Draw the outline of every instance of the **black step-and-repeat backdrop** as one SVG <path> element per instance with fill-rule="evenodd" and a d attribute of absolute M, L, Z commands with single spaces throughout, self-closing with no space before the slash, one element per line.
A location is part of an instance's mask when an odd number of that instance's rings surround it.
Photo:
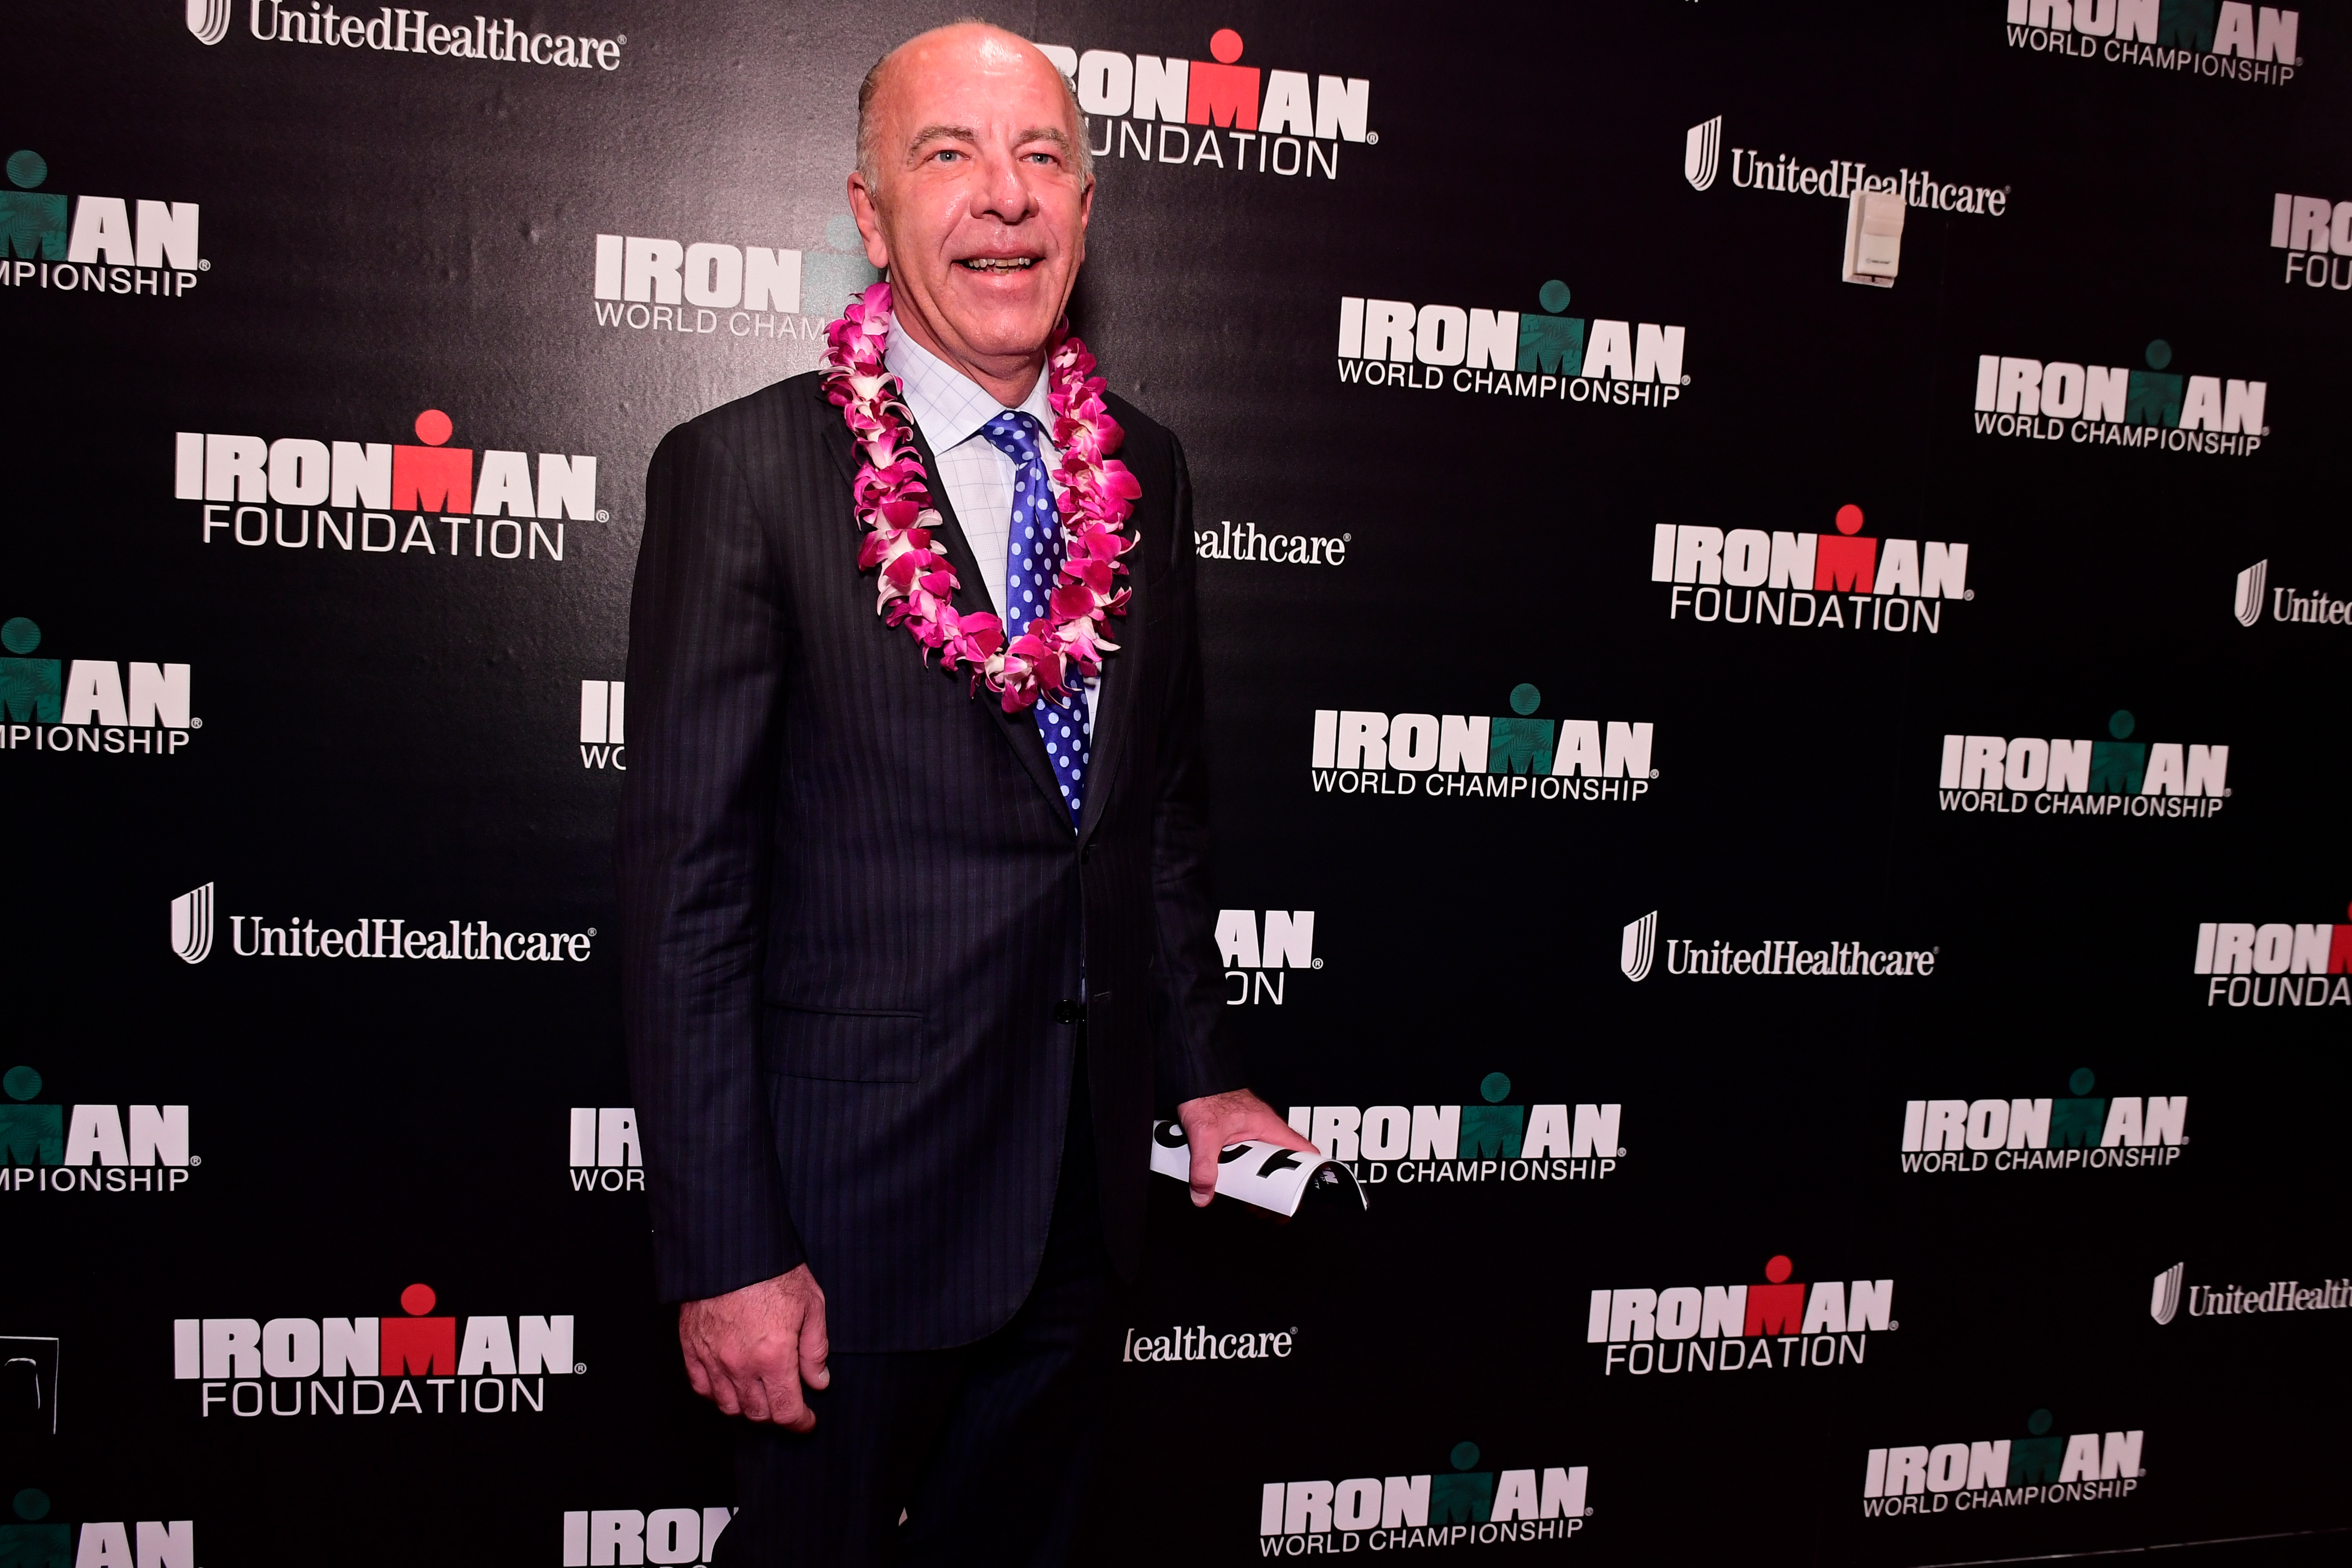
<path fill-rule="evenodd" d="M 1229 1001 L 1261 1090 L 1367 1183 L 1361 1224 L 1276 1226 L 1163 1184 L 1087 1531 L 1089 1562 L 1219 1563 L 1354 1552 L 1632 1563 L 1927 1564 L 2342 1529 L 2352 1264 L 2341 1163 L 2352 983 L 2343 697 L 2352 619 L 2343 459 L 2352 270 L 2352 14 L 2193 0 L 1976 0 L 1930 6 L 1659 0 L 1484 8 L 1185 3 L 1000 6 L 1074 78 L 1102 187 L 1076 320 L 1118 388 L 1182 435 L 1196 475 Z M 888 44 L 965 7 L 568 0 L 495 16 L 264 0 L 26 7 L 8 23 L 0 298 L 8 344 L 0 720 L 12 931 L 0 1118 L 0 1563 L 25 1568 L 255 1568 L 306 1563 L 702 1563 L 731 1508 L 726 1425 L 689 1396 L 649 1276 L 643 1173 L 619 1046 L 608 839 L 627 753 L 625 619 L 649 452 L 673 424 L 818 362 L 822 324 L 871 276 L 844 209 L 856 79 Z"/>

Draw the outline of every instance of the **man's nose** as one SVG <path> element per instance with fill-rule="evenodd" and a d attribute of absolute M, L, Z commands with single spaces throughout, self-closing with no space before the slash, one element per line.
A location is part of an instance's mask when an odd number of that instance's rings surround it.
<path fill-rule="evenodd" d="M 1009 150 L 997 149 L 982 154 L 982 177 L 975 191 L 975 216 L 992 216 L 1010 225 L 1022 222 L 1035 210 L 1036 201 L 1023 177 L 1022 167 Z"/>

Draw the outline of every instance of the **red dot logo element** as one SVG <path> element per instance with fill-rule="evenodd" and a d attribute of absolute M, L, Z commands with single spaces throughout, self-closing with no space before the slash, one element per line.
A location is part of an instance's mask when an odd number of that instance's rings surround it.
<path fill-rule="evenodd" d="M 1217 62 L 1230 65 L 1238 60 L 1244 50 L 1244 39 L 1234 29 L 1222 27 L 1213 35 L 1210 46 L 1213 56 Z"/>
<path fill-rule="evenodd" d="M 422 1316 L 431 1312 L 436 1302 L 436 1294 L 430 1286 L 420 1282 L 413 1284 L 403 1290 L 399 1302 L 405 1312 L 413 1316 Z"/>
<path fill-rule="evenodd" d="M 419 414 L 415 423 L 415 430 L 420 440 L 427 446 L 441 446 L 449 439 L 453 432 L 453 423 L 448 416 L 437 409 L 427 409 Z"/>
<path fill-rule="evenodd" d="M 1768 1281 L 1774 1284 L 1783 1283 L 1790 1278 L 1793 1266 L 1790 1258 L 1784 1255 L 1775 1255 L 1767 1263 L 1764 1269 Z"/>
<path fill-rule="evenodd" d="M 1864 526 L 1864 513 L 1858 506 L 1849 503 L 1840 507 L 1835 515 L 1835 526 L 1842 534 L 1853 535 Z"/>

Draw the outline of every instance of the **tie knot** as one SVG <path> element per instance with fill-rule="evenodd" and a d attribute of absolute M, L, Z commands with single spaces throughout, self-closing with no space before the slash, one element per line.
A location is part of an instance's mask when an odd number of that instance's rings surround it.
<path fill-rule="evenodd" d="M 1000 413 L 982 426 L 982 434 L 990 443 L 1019 462 L 1038 459 L 1043 428 L 1034 416 L 1024 411 L 1011 410 Z"/>

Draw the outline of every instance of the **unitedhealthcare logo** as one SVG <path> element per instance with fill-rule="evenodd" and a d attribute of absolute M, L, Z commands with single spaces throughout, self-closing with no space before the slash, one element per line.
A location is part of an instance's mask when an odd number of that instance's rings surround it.
<path fill-rule="evenodd" d="M 2322 590 L 2298 590 L 2291 586 L 2270 587 L 2267 581 L 2269 563 L 2266 558 L 2237 574 L 2232 611 L 2241 626 L 2251 629 L 2264 620 L 2266 602 L 2269 618 L 2276 622 L 2336 626 L 2352 626 L 2352 600 L 2338 598 Z"/>
<path fill-rule="evenodd" d="M 1812 946 L 1799 939 L 1767 939 L 1752 947 L 1718 940 L 1668 939 L 1665 972 L 1668 975 L 1848 977 L 1931 976 L 1941 950 L 1871 950 L 1860 942 L 1833 941 L 1827 947 Z M 1639 984 L 1650 975 L 1656 952 L 1659 911 L 1654 910 L 1622 927 L 1620 966 L 1628 980 Z"/>
<path fill-rule="evenodd" d="M 1641 983 L 1649 974 L 1654 960 L 1659 912 L 1655 910 L 1623 926 L 1621 951 L 1621 970 L 1631 982 Z"/>
<path fill-rule="evenodd" d="M 2273 1279 L 2258 1289 L 2229 1285 L 2219 1287 L 2189 1284 L 2186 1293 L 2189 1316 L 2192 1318 L 2352 1310 L 2352 1278 L 2330 1277 L 2315 1287 L 2303 1287 L 2297 1279 Z M 2183 1300 L 2185 1260 L 2155 1276 L 2149 1308 L 2151 1318 L 2159 1325 L 2168 1325 L 2178 1314 Z"/>
<path fill-rule="evenodd" d="M 213 947 L 215 884 L 210 882 L 171 900 L 171 941 L 173 952 L 190 965 L 202 963 L 210 954 Z"/>
<path fill-rule="evenodd" d="M 233 0 L 186 0 L 185 21 L 188 31 L 206 47 L 216 46 L 224 39 L 231 24 Z"/>
<path fill-rule="evenodd" d="M 2237 575 L 2234 607 L 2235 617 L 2243 627 L 2251 628 L 2259 623 L 2262 616 L 2267 574 L 2268 561 L 2264 559 L 2243 570 Z"/>
<path fill-rule="evenodd" d="M 2170 1324 L 2177 1313 L 2186 1261 L 2173 1265 L 2155 1277 L 2149 1310 L 2153 1320 L 2159 1325 Z"/>
<path fill-rule="evenodd" d="M 1686 134 L 1684 168 L 1686 180 L 1696 191 L 1705 192 L 1710 188 L 1717 174 L 1723 121 L 1723 117 L 1718 115 L 1689 129 Z"/>
<path fill-rule="evenodd" d="M 617 69 L 627 35 L 602 37 L 531 32 L 507 17 L 495 22 L 477 14 L 471 26 L 429 22 L 429 10 L 380 6 L 373 18 L 311 3 L 305 13 L 291 0 L 249 0 L 247 28 L 255 40 L 386 52 L 425 54 L 455 58 L 610 70 Z M 236 0 L 187 0 L 184 14 L 187 31 L 207 48 L 223 42 L 235 20 Z"/>

